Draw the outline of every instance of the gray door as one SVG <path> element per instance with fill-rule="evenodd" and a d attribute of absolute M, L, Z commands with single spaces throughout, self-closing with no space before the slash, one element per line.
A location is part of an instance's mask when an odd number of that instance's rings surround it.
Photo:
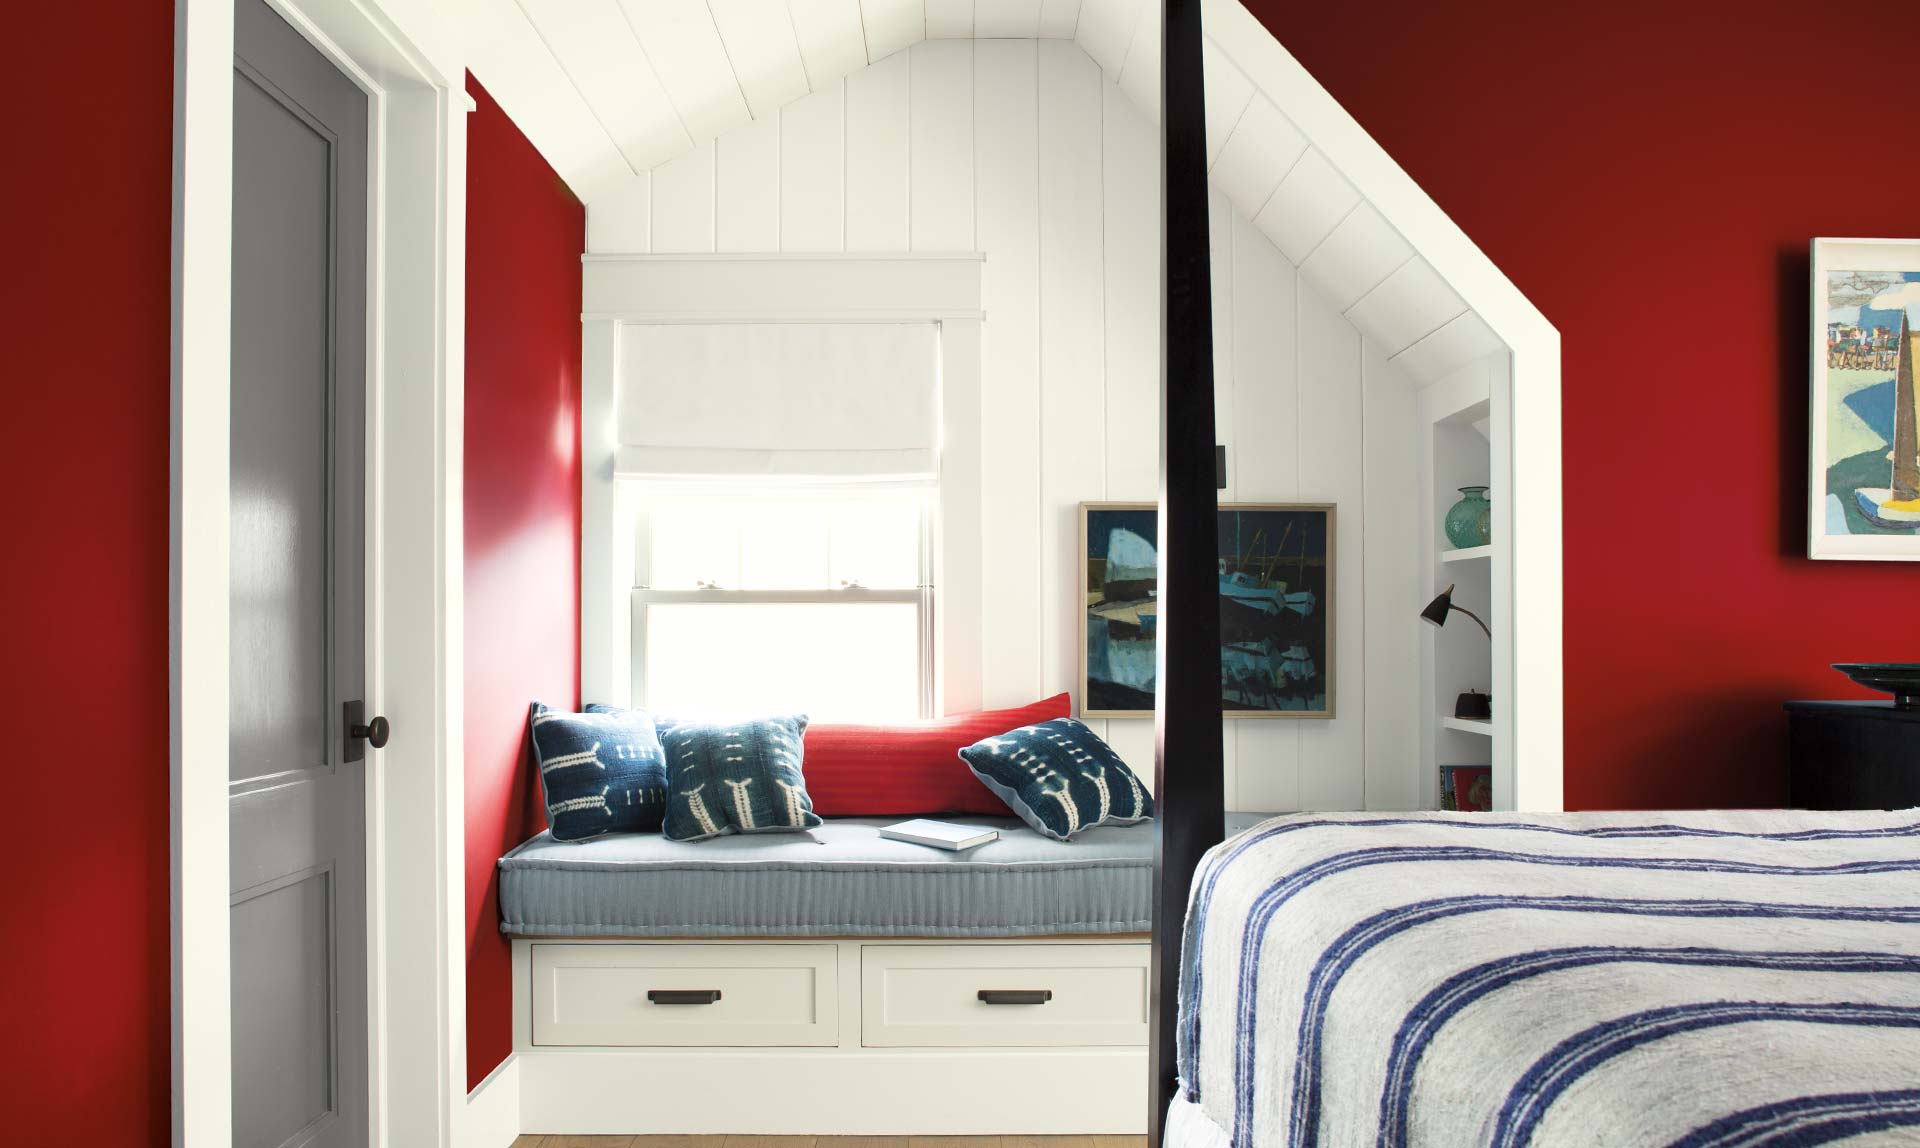
<path fill-rule="evenodd" d="M 365 693 L 364 432 L 368 103 L 362 91 L 261 0 L 237 0 L 235 29 L 231 456 L 230 753 L 233 1115 L 235 1148 L 363 1145 L 368 1141 L 364 742 L 346 735 L 344 716 Z"/>

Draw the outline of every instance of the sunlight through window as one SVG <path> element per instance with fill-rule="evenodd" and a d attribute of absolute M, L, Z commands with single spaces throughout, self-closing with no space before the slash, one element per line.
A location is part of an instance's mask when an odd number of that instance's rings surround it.
<path fill-rule="evenodd" d="M 798 712 L 819 720 L 905 721 L 928 713 L 931 689 L 931 601 L 926 488 L 893 486 L 785 488 L 743 486 L 714 490 L 663 487 L 645 496 L 636 547 L 640 583 L 635 592 L 635 703 L 663 713 Z"/>

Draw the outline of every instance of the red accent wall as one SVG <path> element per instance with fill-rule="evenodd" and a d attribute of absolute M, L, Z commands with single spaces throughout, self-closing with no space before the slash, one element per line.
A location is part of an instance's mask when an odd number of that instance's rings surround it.
<path fill-rule="evenodd" d="M 1566 795 L 1569 808 L 1771 805 L 1785 800 L 1785 698 L 1866 696 L 1826 666 L 1833 661 L 1915 658 L 1920 617 L 1909 607 L 1920 569 L 1898 564 L 1806 560 L 1809 242 L 1813 236 L 1920 236 L 1920 149 L 1899 146 L 1894 103 L 1881 103 L 1874 77 L 1912 75 L 1915 38 L 1853 19 L 1812 19 L 1804 2 L 1636 0 L 1564 5 L 1527 0 L 1480 0 L 1468 5 L 1399 0 L 1343 5 L 1247 0 L 1250 8 L 1559 328 L 1564 344 Z"/>
<path fill-rule="evenodd" d="M 43 93 L 8 118 L 10 169 L 0 184 L 0 365 L 0 488 L 7 492 L 5 557 L 0 559 L 0 602 L 6 603 L 0 687 L 15 703 L 6 753 L 12 809 L 0 958 L 8 1031 L 22 1035 L 0 1076 L 0 1139 L 16 1143 L 163 1144 L 169 1136 L 170 1074 L 168 590 L 172 5 L 123 1 L 106 5 L 28 4 L 9 8 L 9 35 L 43 50 L 18 53 L 9 65 L 14 91 Z M 84 44 L 85 79 L 76 76 L 74 46 Z"/>
<path fill-rule="evenodd" d="M 468 119 L 465 388 L 465 617 L 464 686 L 468 1085 L 475 1086 L 512 1051 L 510 946 L 498 930 L 496 859 L 545 825 L 527 747 L 527 709 L 534 700 L 574 709 L 579 693 L 580 466 L 578 456 L 584 208 L 481 85 L 470 76 L 466 86 L 480 106 Z"/>

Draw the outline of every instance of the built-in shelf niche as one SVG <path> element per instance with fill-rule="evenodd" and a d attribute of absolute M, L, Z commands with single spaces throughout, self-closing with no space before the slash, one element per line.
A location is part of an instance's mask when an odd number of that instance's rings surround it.
<path fill-rule="evenodd" d="M 1500 353 L 1423 388 L 1419 395 L 1421 443 L 1422 511 L 1421 567 L 1430 579 L 1429 596 L 1454 585 L 1454 603 L 1483 618 L 1493 630 L 1493 641 L 1472 619 L 1455 612 L 1444 627 L 1423 626 L 1421 672 L 1423 799 L 1429 808 L 1439 807 L 1439 765 L 1493 765 L 1497 742 L 1512 725 L 1500 708 L 1508 701 L 1494 681 L 1494 642 L 1509 640 L 1502 630 L 1506 613 L 1495 600 L 1496 568 L 1504 558 L 1506 542 L 1496 530 L 1489 544 L 1456 548 L 1444 535 L 1444 520 L 1465 486 L 1485 486 L 1496 508 L 1503 494 L 1495 461 L 1507 455 L 1496 442 L 1491 410 L 1496 387 L 1504 383 L 1508 357 Z M 1493 720 L 1453 717 L 1457 695 L 1469 690 L 1492 694 Z M 1495 806 L 1511 807 L 1511 797 L 1501 794 L 1496 778 Z"/>

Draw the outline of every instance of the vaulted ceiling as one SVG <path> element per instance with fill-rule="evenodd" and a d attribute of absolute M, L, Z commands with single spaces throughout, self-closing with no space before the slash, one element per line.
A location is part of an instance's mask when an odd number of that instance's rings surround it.
<path fill-rule="evenodd" d="M 925 38 L 1056 38 L 1074 40 L 1147 117 L 1159 122 L 1160 5 L 1154 0 L 471 0 L 470 66 L 587 204 L 649 174 L 651 169 Z M 1267 35 L 1248 17 L 1225 31 L 1210 17 L 1206 50 L 1208 151 L 1212 182 L 1334 305 L 1418 380 L 1432 379 L 1500 348 L 1502 343 L 1450 286 L 1251 78 L 1243 65 L 1246 37 Z"/>

